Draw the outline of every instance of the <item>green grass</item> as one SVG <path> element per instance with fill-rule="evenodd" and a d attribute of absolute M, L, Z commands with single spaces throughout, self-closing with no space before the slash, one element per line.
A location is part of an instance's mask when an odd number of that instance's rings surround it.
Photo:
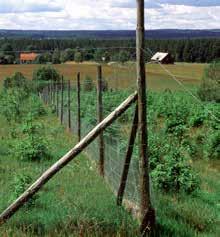
<path fill-rule="evenodd" d="M 44 187 L 40 193 L 35 205 L 32 209 L 23 208 L 16 213 L 7 224 L 0 228 L 0 236 L 75 236 L 74 233 L 84 233 L 90 236 L 116 236 L 117 233 L 129 233 L 132 237 L 136 232 L 137 224 L 129 214 L 122 208 L 116 206 L 115 198 L 110 189 L 103 180 L 97 175 L 96 170 L 92 165 L 88 158 L 81 154 L 76 160 L 66 167 L 47 184 Z M 42 119 L 47 129 L 46 137 L 50 142 L 49 146 L 54 159 L 50 161 L 34 162 L 21 162 L 15 159 L 9 151 L 11 146 L 4 143 L 6 138 L 9 144 L 8 136 L 7 123 L 0 117 L 1 123 L 5 127 L 0 129 L 0 135 L 2 138 L 0 141 L 0 183 L 1 187 L 0 198 L 0 209 L 3 210 L 10 203 L 11 195 L 13 191 L 13 181 L 16 175 L 23 173 L 28 174 L 35 180 L 47 168 L 70 149 L 75 143 L 74 139 L 60 127 L 56 119 L 52 116 L 47 116 Z"/>

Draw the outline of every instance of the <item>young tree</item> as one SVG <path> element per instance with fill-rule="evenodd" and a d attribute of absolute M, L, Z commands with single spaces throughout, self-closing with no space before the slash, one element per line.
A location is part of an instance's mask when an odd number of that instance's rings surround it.
<path fill-rule="evenodd" d="M 81 52 L 76 52 L 74 56 L 74 61 L 78 63 L 82 62 L 83 61 L 82 54 Z"/>
<path fill-rule="evenodd" d="M 60 51 L 57 49 L 55 49 L 52 56 L 52 63 L 55 64 L 60 64 Z"/>

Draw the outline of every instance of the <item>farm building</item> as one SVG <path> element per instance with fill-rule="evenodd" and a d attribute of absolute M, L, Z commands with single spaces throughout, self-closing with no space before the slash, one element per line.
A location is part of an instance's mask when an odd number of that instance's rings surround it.
<path fill-rule="evenodd" d="M 174 64 L 174 60 L 170 53 L 157 52 L 151 59 L 152 62 L 158 62 L 164 64 Z"/>
<path fill-rule="evenodd" d="M 20 63 L 24 64 L 25 63 L 31 63 L 35 61 L 38 55 L 39 54 L 33 53 L 21 53 L 20 56 Z"/>

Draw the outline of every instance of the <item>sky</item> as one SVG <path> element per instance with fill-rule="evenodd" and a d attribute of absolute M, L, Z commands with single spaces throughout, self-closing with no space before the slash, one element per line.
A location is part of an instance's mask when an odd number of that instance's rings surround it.
<path fill-rule="evenodd" d="M 0 29 L 43 30 L 129 30 L 136 29 L 136 0 L 0 0 Z M 145 11 L 146 25 L 146 29 L 206 29 L 220 29 L 220 0 L 145 0 L 146 7 Z"/>

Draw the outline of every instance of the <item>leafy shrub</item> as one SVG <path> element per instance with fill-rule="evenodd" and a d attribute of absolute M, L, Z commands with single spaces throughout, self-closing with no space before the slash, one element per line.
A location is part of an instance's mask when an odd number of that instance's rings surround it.
<path fill-rule="evenodd" d="M 14 90 L 8 89 L 10 90 L 4 91 L 0 94 L 0 104 L 1 114 L 4 115 L 4 116 L 9 123 L 10 123 L 13 121 L 19 121 L 21 118 L 22 113 L 22 109 L 23 109 L 21 104 L 23 99 L 24 99 L 23 95 L 21 91 Z"/>
<path fill-rule="evenodd" d="M 205 101 L 214 101 L 219 103 L 220 101 L 220 62 L 213 62 L 213 63 L 209 65 L 209 67 L 205 70 L 202 83 L 199 89 L 198 94 L 201 99 Z"/>
<path fill-rule="evenodd" d="M 89 92 L 89 91 L 93 91 L 95 88 L 95 86 L 91 77 L 90 76 L 86 76 L 83 84 L 83 90 Z"/>
<path fill-rule="evenodd" d="M 209 142 L 205 144 L 205 151 L 206 155 L 205 153 L 206 158 L 211 159 L 220 159 L 220 134 L 218 131 L 216 132 L 211 133 L 209 137 L 210 137 L 208 141 Z"/>
<path fill-rule="evenodd" d="M 46 158 L 46 159 L 50 158 L 50 155 L 48 149 L 46 140 L 41 136 L 40 131 L 43 127 L 42 124 L 38 124 L 33 122 L 33 117 L 29 116 L 24 124 L 21 129 L 23 134 L 24 134 L 24 138 L 16 143 L 15 149 L 14 153 L 15 153 L 17 158 L 23 161 L 39 161 Z"/>
<path fill-rule="evenodd" d="M 31 83 L 24 77 L 22 73 L 18 72 L 16 72 L 12 77 L 8 77 L 4 79 L 3 86 L 6 89 L 12 88 L 16 89 L 20 89 L 26 92 L 29 92 L 31 88 Z"/>
<path fill-rule="evenodd" d="M 33 76 L 33 80 L 35 83 L 36 88 L 39 92 L 40 91 L 47 85 L 49 81 L 60 81 L 61 77 L 60 75 L 53 67 L 49 66 L 44 66 L 34 71 Z"/>
<path fill-rule="evenodd" d="M 198 127 L 203 125 L 207 117 L 207 115 L 202 108 L 196 111 L 190 116 L 190 120 L 189 122 L 192 127 Z"/>
<path fill-rule="evenodd" d="M 199 181 L 198 177 L 194 172 L 190 166 L 191 165 L 187 164 L 181 153 L 177 150 L 173 150 L 175 151 L 170 151 L 170 153 L 164 156 L 163 162 L 157 165 L 155 169 L 151 172 L 151 174 L 154 184 L 156 187 L 165 191 L 171 191 L 178 192 L 182 191 L 185 192 L 190 193 L 194 191 L 199 188 L 200 181 Z"/>
<path fill-rule="evenodd" d="M 12 201 L 16 200 L 31 184 L 33 180 L 32 180 L 31 176 L 24 174 L 18 174 L 20 175 L 16 175 L 13 184 L 13 192 L 11 198 Z M 29 200 L 24 206 L 29 208 L 35 205 L 38 197 L 36 194 L 35 196 L 30 199 Z"/>

